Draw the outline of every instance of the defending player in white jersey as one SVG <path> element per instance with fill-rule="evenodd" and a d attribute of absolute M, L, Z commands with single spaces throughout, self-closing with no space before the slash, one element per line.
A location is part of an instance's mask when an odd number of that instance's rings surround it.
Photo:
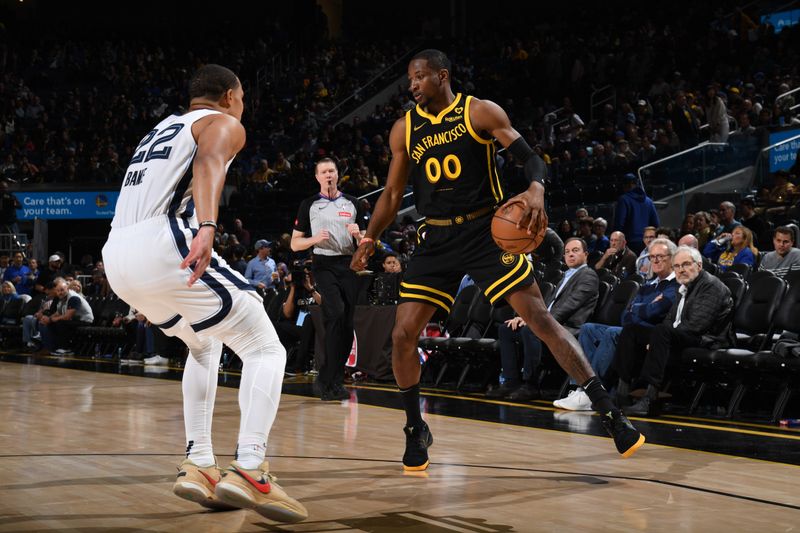
<path fill-rule="evenodd" d="M 177 495 L 213 509 L 251 508 L 272 520 L 295 523 L 308 517 L 304 506 L 286 494 L 271 478 L 265 457 L 267 438 L 278 408 L 286 354 L 258 296 L 244 278 L 232 269 L 212 251 L 219 202 L 228 165 L 245 144 L 245 131 L 240 121 L 243 111 L 243 90 L 237 75 L 220 65 L 205 65 L 194 74 L 189 85 L 190 107 L 185 115 L 168 117 L 145 135 L 135 151 L 124 177 L 110 236 L 102 251 L 108 279 L 113 291 L 170 335 L 180 337 L 190 349 L 182 381 L 187 450 L 173 490 Z M 236 457 L 223 478 L 217 466 L 211 443 L 211 427 L 220 355 L 223 342 L 233 349 L 243 361 L 239 398 L 241 416 Z"/>

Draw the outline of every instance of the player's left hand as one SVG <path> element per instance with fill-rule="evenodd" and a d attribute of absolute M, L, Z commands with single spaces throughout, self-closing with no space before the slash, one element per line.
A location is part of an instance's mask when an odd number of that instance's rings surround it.
<path fill-rule="evenodd" d="M 509 199 L 500 209 L 502 209 L 513 203 L 519 203 L 524 207 L 517 224 L 518 229 L 522 227 L 522 223 L 530 214 L 530 220 L 526 228 L 528 234 L 532 234 L 534 228 L 539 228 L 547 224 L 547 218 L 544 207 L 544 187 L 540 184 L 535 182 L 529 189 Z"/>
<path fill-rule="evenodd" d="M 374 242 L 368 240 L 361 243 L 356 250 L 352 258 L 350 267 L 352 271 L 359 272 L 365 270 L 370 257 L 374 254 L 375 248 Z"/>
<path fill-rule="evenodd" d="M 211 226 L 204 226 L 199 229 L 192 241 L 189 253 L 182 262 L 180 266 L 181 269 L 192 268 L 192 273 L 188 281 L 187 286 L 191 287 L 205 272 L 210 263 L 214 236 L 214 228 Z"/>

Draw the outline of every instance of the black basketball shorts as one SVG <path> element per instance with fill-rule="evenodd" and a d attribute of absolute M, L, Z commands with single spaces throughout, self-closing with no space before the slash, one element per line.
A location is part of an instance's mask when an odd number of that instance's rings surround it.
<path fill-rule="evenodd" d="M 449 312 L 464 274 L 468 274 L 480 288 L 492 304 L 516 290 L 530 285 L 534 282 L 533 267 L 524 255 L 505 252 L 496 245 L 491 236 L 491 215 L 476 220 L 449 226 L 434 226 L 422 223 L 418 231 L 419 243 L 412 256 L 400 287 L 400 302 L 419 302 L 431 304 Z"/>

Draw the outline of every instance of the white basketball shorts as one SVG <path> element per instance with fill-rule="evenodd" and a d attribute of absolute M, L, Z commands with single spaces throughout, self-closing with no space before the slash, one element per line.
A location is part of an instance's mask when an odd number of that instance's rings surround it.
<path fill-rule="evenodd" d="M 192 272 L 190 268 L 181 269 L 180 264 L 188 253 L 195 228 L 190 228 L 186 220 L 165 215 L 149 219 L 130 226 L 112 229 L 102 253 L 108 280 L 113 291 L 123 300 L 145 315 L 150 322 L 167 331 L 183 319 L 198 336 L 217 336 L 239 313 L 264 312 L 261 298 L 243 276 L 229 267 L 217 254 L 213 252 L 211 264 L 199 280 L 192 287 L 186 286 Z"/>

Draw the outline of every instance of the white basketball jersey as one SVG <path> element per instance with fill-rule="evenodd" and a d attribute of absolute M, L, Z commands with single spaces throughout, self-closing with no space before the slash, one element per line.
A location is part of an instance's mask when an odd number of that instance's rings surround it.
<path fill-rule="evenodd" d="M 161 215 L 188 219 L 194 217 L 194 205 L 192 199 L 192 167 L 197 148 L 191 129 L 194 122 L 206 116 L 220 112 L 215 110 L 201 109 L 181 115 L 173 115 L 160 122 L 154 129 L 147 133 L 136 148 L 125 174 L 112 223 L 112 228 L 121 228 Z"/>

